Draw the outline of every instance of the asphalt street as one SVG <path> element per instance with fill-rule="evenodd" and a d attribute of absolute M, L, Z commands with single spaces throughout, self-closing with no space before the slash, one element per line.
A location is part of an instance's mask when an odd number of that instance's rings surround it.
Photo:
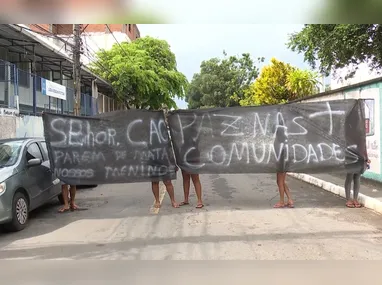
<path fill-rule="evenodd" d="M 171 207 L 168 196 L 161 187 L 163 202 L 159 212 L 152 208 L 153 200 L 150 183 L 111 185 L 101 185 L 95 188 L 81 189 L 78 193 L 78 205 L 89 210 L 60 214 L 56 212 L 59 207 L 58 201 L 54 201 L 32 213 L 29 226 L 23 231 L 16 233 L 0 233 L 0 259 L 18 259 L 36 260 L 47 259 L 70 260 L 74 259 L 119 260 L 328 260 L 373 260 L 382 258 L 382 219 L 380 215 L 366 209 L 347 209 L 344 200 L 330 193 L 295 179 L 288 177 L 288 184 L 294 196 L 296 209 L 272 209 L 273 204 L 277 202 L 278 194 L 274 175 L 241 175 L 201 175 L 204 196 L 205 208 L 196 210 L 196 198 L 191 188 L 191 205 L 175 209 Z M 177 200 L 181 203 L 183 196 L 181 176 L 174 182 Z"/>

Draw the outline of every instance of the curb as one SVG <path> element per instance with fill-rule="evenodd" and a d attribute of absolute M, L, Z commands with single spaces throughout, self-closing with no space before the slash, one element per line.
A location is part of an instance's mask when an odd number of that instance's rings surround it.
<path fill-rule="evenodd" d="M 327 191 L 337 195 L 341 197 L 345 198 L 345 191 L 344 187 L 322 180 L 313 176 L 301 173 L 288 173 L 288 175 L 295 178 L 310 184 L 321 188 Z M 359 202 L 363 204 L 367 208 L 375 211 L 382 214 L 382 201 L 378 200 L 378 199 L 367 196 L 359 192 Z"/>

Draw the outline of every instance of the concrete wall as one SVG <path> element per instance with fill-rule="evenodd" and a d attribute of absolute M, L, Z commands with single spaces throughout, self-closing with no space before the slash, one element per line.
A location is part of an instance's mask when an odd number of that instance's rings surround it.
<path fill-rule="evenodd" d="M 0 128 L 1 130 L 0 135 L 0 139 L 12 138 L 16 137 L 16 128 L 17 130 L 16 123 L 16 118 L 18 117 L 10 116 L 0 116 Z"/>
<path fill-rule="evenodd" d="M 0 139 L 11 138 L 34 137 L 44 137 L 43 128 L 43 122 L 41 117 L 29 116 L 22 116 L 18 117 L 12 116 L 0 116 L 0 129 L 2 130 L 0 133 Z"/>
<path fill-rule="evenodd" d="M 365 117 L 370 120 L 370 131 L 366 138 L 367 140 L 367 147 L 368 155 L 371 161 L 371 166 L 370 170 L 366 171 L 364 177 L 382 182 L 382 164 L 381 155 L 382 157 L 381 138 L 382 129 L 381 118 L 382 102 L 381 98 L 382 94 L 382 83 L 375 83 L 356 88 L 350 88 L 345 91 L 332 94 L 325 96 L 304 100 L 301 102 L 311 102 L 324 101 L 348 99 L 365 99 L 366 104 Z"/>

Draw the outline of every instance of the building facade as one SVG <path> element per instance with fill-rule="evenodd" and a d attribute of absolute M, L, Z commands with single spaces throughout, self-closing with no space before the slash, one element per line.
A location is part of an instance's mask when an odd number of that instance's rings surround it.
<path fill-rule="evenodd" d="M 84 49 L 80 60 L 86 65 L 95 60 L 96 56 L 96 53 L 102 49 L 106 50 L 111 49 L 116 42 L 131 42 L 140 37 L 140 32 L 136 24 L 81 24 L 82 30 L 81 36 Z M 59 38 L 50 37 L 51 41 L 64 50 L 69 54 L 71 53 L 70 43 L 73 44 L 73 24 L 29 24 L 28 27 L 35 32 L 48 35 L 55 35 Z M 63 39 L 69 44 L 67 44 L 61 40 Z"/>
<path fill-rule="evenodd" d="M 74 102 L 74 87 L 72 75 L 73 69 L 72 58 L 73 36 L 73 24 L 3 24 L 0 33 L 0 108 L 16 108 L 22 113 L 36 115 L 48 110 L 58 112 L 72 114 Z M 116 100 L 111 84 L 91 72 L 86 66 L 95 59 L 95 53 L 101 49 L 109 49 L 117 42 L 126 41 L 130 42 L 140 36 L 137 24 L 82 24 L 82 38 L 83 50 L 81 58 L 83 65 L 81 72 L 82 83 L 81 90 L 81 109 L 83 115 L 93 115 L 94 113 L 114 111 L 123 108 Z M 52 98 L 43 94 L 42 82 L 52 82 L 63 86 L 66 99 Z"/>

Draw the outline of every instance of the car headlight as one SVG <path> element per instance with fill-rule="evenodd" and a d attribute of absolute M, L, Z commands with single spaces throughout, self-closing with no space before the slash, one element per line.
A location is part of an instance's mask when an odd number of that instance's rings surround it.
<path fill-rule="evenodd" d="M 7 183 L 4 182 L 0 183 L 0 197 L 6 190 L 6 184 Z"/>

